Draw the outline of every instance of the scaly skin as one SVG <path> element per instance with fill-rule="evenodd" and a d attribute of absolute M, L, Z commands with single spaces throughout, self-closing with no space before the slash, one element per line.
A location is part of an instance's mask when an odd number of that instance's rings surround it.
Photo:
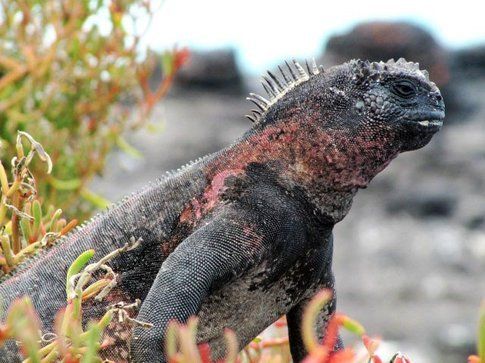
<path fill-rule="evenodd" d="M 415 64 L 401 60 L 377 63 L 354 61 L 321 72 L 309 67 L 310 77 L 297 65 L 298 77 L 285 76 L 290 85 L 269 81 L 272 101 L 254 100 L 262 110 L 255 126 L 232 145 L 221 151 L 203 158 L 125 200 L 67 237 L 62 243 L 30 262 L 0 285 L 0 294 L 5 308 L 18 296 L 29 295 L 40 314 L 44 331 L 51 331 L 55 313 L 65 304 L 65 270 L 82 251 L 94 247 L 98 259 L 128 241 L 131 237 L 144 239 L 141 246 L 116 258 L 111 265 L 119 275 L 118 285 L 102 303 L 91 303 L 84 308 L 84 318 L 99 318 L 108 304 L 119 301 L 143 300 L 137 319 L 155 324 L 151 329 L 110 326 L 106 334 L 111 346 L 103 350 L 104 357 L 116 361 L 132 360 L 136 362 L 164 362 L 163 343 L 166 326 L 172 318 L 184 323 L 191 314 L 200 318 L 198 342 L 209 342 L 214 358 L 224 356 L 223 328 L 227 327 L 236 331 L 241 348 L 283 314 L 287 314 L 291 351 L 295 361 L 301 361 L 306 353 L 300 337 L 301 312 L 306 302 L 322 287 L 333 288 L 332 261 L 332 227 L 348 213 L 356 191 L 364 187 L 401 152 L 417 149 L 427 144 L 441 126 L 444 115 L 444 105 L 438 89 Z M 322 336 L 327 321 L 335 309 L 335 299 L 322 310 L 318 320 L 317 332 Z M 1 352 L 0 362 L 18 361 L 16 345 L 11 341 Z"/>

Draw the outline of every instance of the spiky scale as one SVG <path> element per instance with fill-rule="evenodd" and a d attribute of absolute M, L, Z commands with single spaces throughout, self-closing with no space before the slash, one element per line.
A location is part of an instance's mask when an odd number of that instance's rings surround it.
<path fill-rule="evenodd" d="M 312 69 L 309 64 L 307 59 L 305 59 L 305 66 L 306 64 L 307 71 L 310 76 L 314 74 L 313 73 Z"/>
<path fill-rule="evenodd" d="M 276 83 L 269 78 L 265 76 L 263 76 L 263 78 L 266 82 L 267 84 L 273 92 L 273 93 L 276 97 L 280 92 Z"/>
<path fill-rule="evenodd" d="M 273 72 L 267 71 L 268 74 L 274 82 L 278 87 L 280 91 L 284 91 L 285 89 L 285 87 L 281 84 L 280 80 L 272 73 Z"/>
<path fill-rule="evenodd" d="M 276 98 L 277 94 L 269 87 L 266 84 L 262 83 L 262 85 L 264 89 L 268 95 L 272 99 Z"/>
<path fill-rule="evenodd" d="M 278 65 L 278 68 L 285 82 L 286 83 L 285 88 L 290 86 L 293 82 L 287 77 L 286 73 L 285 73 L 280 65 Z"/>
<path fill-rule="evenodd" d="M 269 104 L 270 106 L 271 102 L 263 97 L 259 95 L 254 93 L 250 93 L 250 96 L 255 98 L 263 103 L 268 106 Z"/>
<path fill-rule="evenodd" d="M 316 62 L 315 58 L 312 58 L 312 71 L 313 75 L 315 75 L 319 74 L 319 70 L 317 65 Z"/>
<path fill-rule="evenodd" d="M 253 93 L 250 93 L 250 96 L 246 98 L 249 101 L 256 105 L 262 112 L 266 111 L 268 107 L 271 103 L 268 100 L 261 96 Z"/>
<path fill-rule="evenodd" d="M 291 75 L 294 82 L 298 81 L 298 78 L 294 72 L 292 68 L 288 62 L 289 61 L 285 61 L 285 63 L 290 73 L 290 75 Z"/>
<path fill-rule="evenodd" d="M 249 119 L 252 123 L 256 123 L 257 121 L 253 116 L 249 115 L 246 114 L 245 117 Z"/>
<path fill-rule="evenodd" d="M 299 79 L 300 79 L 304 80 L 308 78 L 308 76 L 303 67 L 295 60 L 293 60 L 293 62 L 299 74 Z"/>
<path fill-rule="evenodd" d="M 246 99 L 251 102 L 255 105 L 262 111 L 266 111 L 266 107 L 260 103 L 258 102 L 259 101 L 253 98 L 247 97 Z"/>

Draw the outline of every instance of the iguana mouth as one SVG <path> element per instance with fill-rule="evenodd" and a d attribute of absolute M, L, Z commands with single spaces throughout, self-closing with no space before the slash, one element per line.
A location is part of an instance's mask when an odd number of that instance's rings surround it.
<path fill-rule="evenodd" d="M 426 120 L 418 121 L 417 124 L 419 125 L 418 128 L 423 131 L 428 132 L 436 132 L 440 130 L 443 124 L 443 120 L 441 119 L 435 119 L 433 120 Z"/>
<path fill-rule="evenodd" d="M 434 133 L 440 130 L 443 125 L 444 112 L 432 112 L 427 115 L 419 115 L 418 117 L 411 119 L 406 119 L 402 121 L 407 127 L 411 128 L 416 131 L 420 132 L 429 133 Z"/>
<path fill-rule="evenodd" d="M 418 121 L 418 125 L 419 124 L 426 127 L 432 126 L 430 127 L 437 126 L 441 127 L 443 124 L 443 120 L 424 120 L 422 121 Z"/>

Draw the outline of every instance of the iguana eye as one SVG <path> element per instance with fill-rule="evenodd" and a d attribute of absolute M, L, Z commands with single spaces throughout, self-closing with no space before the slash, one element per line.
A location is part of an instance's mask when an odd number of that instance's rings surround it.
<path fill-rule="evenodd" d="M 408 81 L 400 81 L 393 84 L 393 91 L 398 95 L 402 97 L 409 98 L 413 96 L 416 92 L 416 88 L 414 84 Z"/>

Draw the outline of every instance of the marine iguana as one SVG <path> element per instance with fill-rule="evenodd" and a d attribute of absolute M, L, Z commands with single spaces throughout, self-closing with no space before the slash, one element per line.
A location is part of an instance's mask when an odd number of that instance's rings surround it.
<path fill-rule="evenodd" d="M 313 62 L 306 70 L 297 62 L 283 71 L 280 79 L 270 72 L 264 80 L 269 99 L 251 93 L 249 98 L 257 107 L 249 117 L 254 123 L 253 127 L 227 148 L 199 159 L 129 197 L 66 237 L 53 248 L 26 262 L 0 284 L 0 294 L 4 309 L 17 297 L 29 295 L 38 311 L 45 331 L 51 331 L 55 313 L 65 304 L 65 271 L 77 256 L 88 248 L 95 248 L 97 259 L 124 245 L 131 237 L 144 239 L 139 247 L 116 258 L 111 267 L 119 273 L 118 285 L 102 303 L 94 303 L 84 308 L 84 319 L 99 317 L 108 303 L 141 299 L 142 303 L 137 319 L 155 324 L 151 329 L 134 327 L 130 343 L 119 342 L 103 352 L 106 358 L 116 361 L 164 362 L 163 344 L 165 329 L 172 318 L 184 323 L 192 314 L 199 317 L 198 342 L 209 342 L 214 358 L 224 355 L 223 327 L 235 330 L 241 348 L 282 315 L 287 315 L 291 351 L 294 361 L 301 361 L 306 354 L 300 334 L 300 322 L 304 305 L 321 288 L 335 288 L 332 270 L 333 226 L 347 215 L 357 190 L 363 188 L 401 152 L 418 149 L 426 145 L 441 127 L 444 116 L 444 103 L 439 90 L 418 64 L 399 59 L 385 62 L 372 62 L 356 60 L 324 70 Z M 335 309 L 335 297 L 321 312 L 316 329 L 322 335 L 327 321 Z M 10 342 L 0 352 L 0 362 L 18 361 L 16 345 Z"/>

